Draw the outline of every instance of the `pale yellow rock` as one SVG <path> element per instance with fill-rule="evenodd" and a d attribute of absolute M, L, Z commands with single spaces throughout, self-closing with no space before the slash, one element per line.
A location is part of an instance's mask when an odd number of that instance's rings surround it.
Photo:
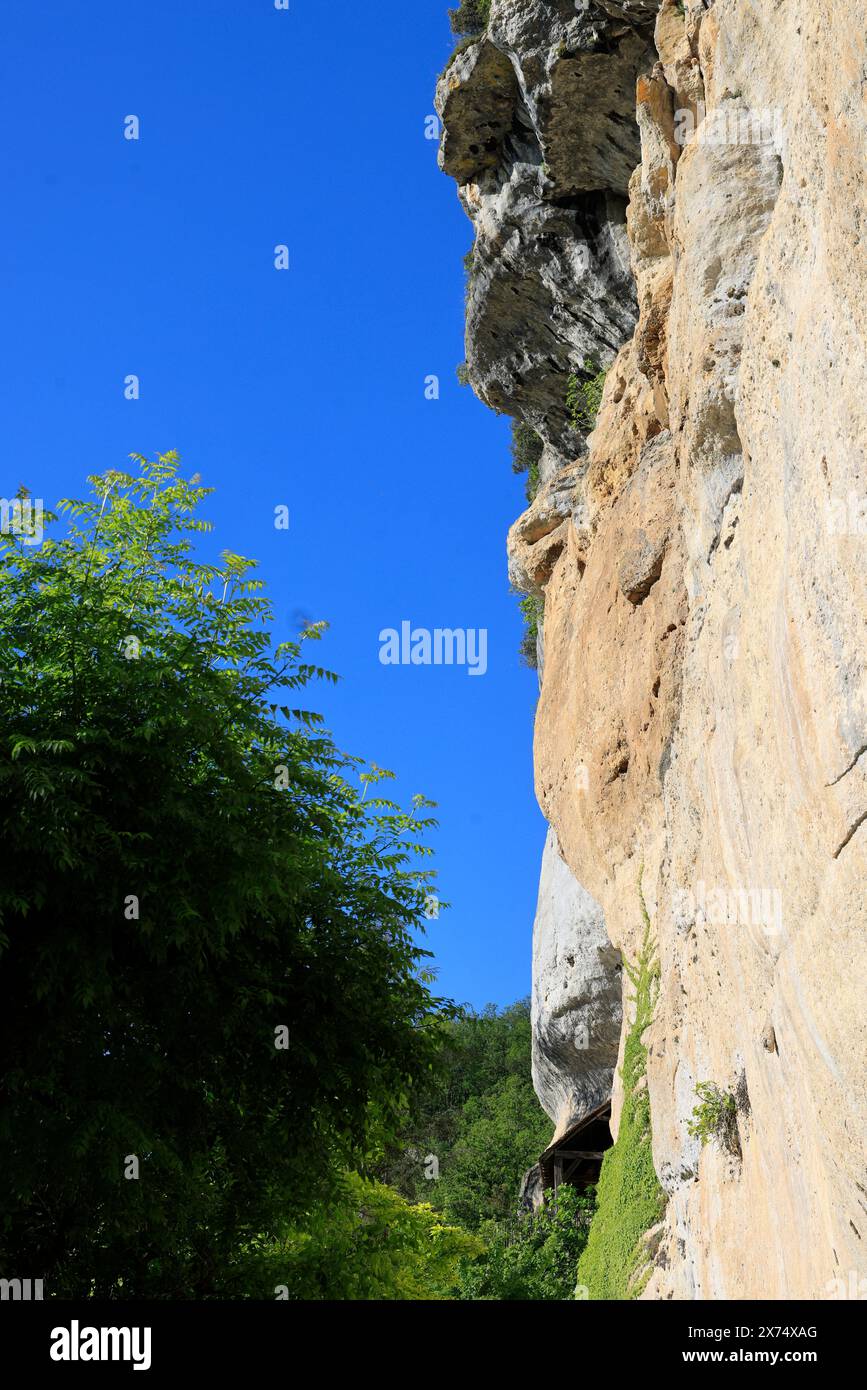
<path fill-rule="evenodd" d="M 601 906 L 612 942 L 634 958 L 642 930 L 636 886 L 640 865 L 661 957 L 661 997 L 647 1038 L 655 1163 L 670 1202 L 648 1249 L 654 1268 L 644 1298 L 831 1298 L 850 1277 L 867 1278 L 867 588 L 867 118 L 867 6 L 863 0 L 719 0 L 708 10 L 690 0 L 685 15 L 666 2 L 656 25 L 662 67 L 638 83 L 643 163 L 632 181 L 629 225 L 640 310 L 639 329 L 610 372 L 600 417 L 575 484 L 575 514 L 532 541 L 532 517 L 517 524 L 512 550 L 548 541 L 533 575 L 545 592 L 544 671 L 535 735 L 537 793 L 570 869 Z M 740 1155 L 689 1137 L 687 1127 L 702 1080 L 737 1094 Z M 677 104 L 688 104 L 728 138 L 675 144 L 670 123 Z M 589 787 L 575 787 L 578 765 L 589 770 Z"/>
<path fill-rule="evenodd" d="M 617 957 L 581 935 L 587 921 L 633 961 L 645 932 L 637 891 L 640 872 L 661 961 L 658 1006 L 646 1035 L 655 1167 L 669 1200 L 662 1223 L 649 1234 L 634 1287 L 645 1298 L 825 1299 L 867 1288 L 867 109 L 867 0 L 593 0 L 592 5 L 493 0 L 487 36 L 453 60 L 436 96 L 445 127 L 440 161 L 457 179 L 476 233 L 466 339 L 469 376 L 481 398 L 533 428 L 542 441 L 539 494 L 509 532 L 510 572 L 514 585 L 543 599 L 541 683 L 534 743 L 537 797 L 551 825 L 534 941 L 535 1071 L 552 1118 L 573 1117 L 608 1085 L 620 1014 L 603 1007 L 592 1078 L 569 1040 L 590 983 L 618 991 Z M 569 418 L 568 382 L 599 354 L 610 370 L 591 436 Z M 736 1129 L 704 1145 L 688 1129 L 704 1081 L 736 1100 Z M 612 1115 L 616 1133 L 622 1100 L 615 1078 Z M 620 1054 L 631 1017 L 625 989 Z"/>

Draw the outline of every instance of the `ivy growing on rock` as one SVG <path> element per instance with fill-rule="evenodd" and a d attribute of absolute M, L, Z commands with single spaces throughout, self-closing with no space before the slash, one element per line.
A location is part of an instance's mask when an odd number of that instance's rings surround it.
<path fill-rule="evenodd" d="M 635 1016 L 626 1037 L 621 1075 L 623 1098 L 617 1141 L 604 1155 L 597 1192 L 598 1209 L 591 1225 L 586 1248 L 578 1264 L 578 1287 L 589 1291 L 590 1299 L 630 1299 L 639 1296 L 649 1276 L 643 1237 L 660 1220 L 666 1201 L 653 1165 L 650 1103 L 646 1080 L 647 1050 L 643 1036 L 653 1017 L 659 985 L 659 963 L 652 937 L 651 925 L 639 877 L 638 890 L 644 930 L 640 951 L 634 964 L 623 963 L 634 992 L 630 999 Z"/>

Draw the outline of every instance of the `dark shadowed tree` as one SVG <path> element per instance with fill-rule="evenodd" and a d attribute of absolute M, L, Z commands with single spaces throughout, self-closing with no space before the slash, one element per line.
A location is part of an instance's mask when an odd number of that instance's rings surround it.
<path fill-rule="evenodd" d="M 329 674 L 304 661 L 298 640 L 272 645 L 272 612 L 248 561 L 226 552 L 213 566 L 193 559 L 193 536 L 208 527 L 195 514 L 208 489 L 180 478 L 175 455 L 92 480 L 94 498 L 60 505 L 70 520 L 67 534 L 34 547 L 22 536 L 0 536 L 0 1046 L 0 1276 L 45 1278 L 47 1295 L 206 1297 L 249 1293 L 249 1261 L 345 1167 L 360 1167 L 363 1155 L 390 1133 L 409 1088 L 426 1075 L 436 1050 L 438 1008 L 428 992 L 418 940 L 430 885 L 421 838 L 431 822 L 420 797 L 409 814 L 367 790 L 384 775 L 340 754 L 318 716 L 303 707 L 302 687 Z"/>

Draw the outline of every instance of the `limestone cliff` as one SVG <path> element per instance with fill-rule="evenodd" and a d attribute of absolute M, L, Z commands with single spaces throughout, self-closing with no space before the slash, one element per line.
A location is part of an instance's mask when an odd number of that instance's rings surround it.
<path fill-rule="evenodd" d="M 646 1298 L 830 1298 L 839 1281 L 867 1279 L 867 910 L 867 593 L 867 184 L 867 0 L 492 0 L 488 31 L 456 55 L 438 84 L 442 160 L 476 229 L 467 317 L 467 373 L 480 399 L 533 427 L 544 441 L 539 492 L 508 538 L 512 581 L 544 598 L 541 684 L 535 736 L 537 795 L 550 824 L 534 943 L 535 1078 L 541 1101 L 560 1128 L 613 1085 L 617 1121 L 621 955 L 634 960 L 642 927 L 635 886 L 641 866 L 662 968 L 659 1000 L 646 1038 L 655 1166 L 669 1202 Z M 689 1133 L 699 1083 L 709 1081 L 737 1101 L 737 1143 L 700 1145 Z M 596 424 L 589 436 L 568 405 L 568 382 L 609 366 Z"/>

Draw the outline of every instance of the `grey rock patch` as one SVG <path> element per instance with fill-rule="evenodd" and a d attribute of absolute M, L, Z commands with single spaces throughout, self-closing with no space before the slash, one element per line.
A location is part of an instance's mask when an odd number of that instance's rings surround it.
<path fill-rule="evenodd" d="M 533 1082 L 541 1104 L 559 1130 L 567 1127 L 610 1096 L 619 1044 L 622 1014 L 620 956 L 608 938 L 601 908 L 579 883 L 561 857 L 555 833 L 549 830 L 543 855 L 537 911 L 534 926 L 532 1016 L 533 1040 Z"/>

